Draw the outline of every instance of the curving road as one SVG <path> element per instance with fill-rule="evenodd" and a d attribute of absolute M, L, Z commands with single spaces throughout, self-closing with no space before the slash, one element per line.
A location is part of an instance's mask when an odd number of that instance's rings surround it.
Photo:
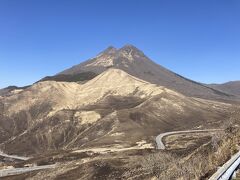
<path fill-rule="evenodd" d="M 205 132 L 209 132 L 222 131 L 225 129 L 207 129 L 205 130 L 190 130 L 180 131 L 176 131 L 168 132 L 160 134 L 156 137 L 157 149 L 161 150 L 165 150 L 166 148 L 162 140 L 163 140 L 164 137 L 171 135 L 179 134 L 194 133 Z"/>
<path fill-rule="evenodd" d="M 0 177 L 5 177 L 9 176 L 16 175 L 29 172 L 40 170 L 55 168 L 56 166 L 56 164 L 54 164 L 52 165 L 37 166 L 33 167 L 17 168 L 7 169 L 0 170 Z"/>

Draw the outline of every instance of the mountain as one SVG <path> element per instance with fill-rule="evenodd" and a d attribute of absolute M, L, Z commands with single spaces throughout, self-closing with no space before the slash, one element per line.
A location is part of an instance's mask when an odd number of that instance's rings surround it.
<path fill-rule="evenodd" d="M 139 50 L 135 47 L 131 45 L 127 45 L 119 49 L 117 49 L 111 46 L 95 57 L 82 63 L 64 71 L 57 75 L 74 75 L 85 72 L 91 72 L 99 74 L 105 71 L 109 68 L 113 67 L 124 71 L 131 75 L 139 78 L 154 84 L 160 85 L 181 93 L 187 96 L 198 97 L 208 99 L 234 99 L 234 97 L 222 91 L 217 90 L 213 88 L 197 82 L 190 80 L 179 75 L 157 64 L 148 58 L 143 52 Z"/>
<path fill-rule="evenodd" d="M 63 82 L 49 81 L 39 82 L 21 91 L 2 98 L 0 98 L 0 149 L 8 153 L 29 155 L 40 154 L 52 150 L 67 149 L 108 148 L 117 150 L 128 148 L 139 149 L 147 147 L 154 147 L 154 138 L 161 132 L 202 127 L 218 127 L 229 115 L 228 110 L 231 106 L 228 104 L 188 97 L 167 88 L 141 80 L 119 69 L 110 68 L 94 78 L 83 84 L 79 84 L 74 82 Z M 144 140 L 145 144 L 143 147 L 137 144 Z"/>
<path fill-rule="evenodd" d="M 240 81 L 231 81 L 226 83 L 220 84 L 210 84 L 209 86 L 218 90 L 220 90 L 228 93 L 231 94 L 240 96 Z"/>
<path fill-rule="evenodd" d="M 0 169 L 7 167 L 26 167 L 56 164 L 55 168 L 46 170 L 31 172 L 9 177 L 9 179 L 126 179 L 178 179 L 201 179 L 210 173 L 224 162 L 220 161 L 213 165 L 220 153 L 224 157 L 229 157 L 230 153 L 224 154 L 215 147 L 223 146 L 224 150 L 233 149 L 219 141 L 227 131 L 234 133 L 234 128 L 239 126 L 228 126 L 237 121 L 240 111 L 236 104 L 232 104 L 228 101 L 223 102 L 212 99 L 223 100 L 235 98 L 235 96 L 192 81 L 182 77 L 154 63 L 135 47 L 129 45 L 119 49 L 110 47 L 96 57 L 92 59 L 54 76 L 46 77 L 30 86 L 24 87 L 9 87 L 0 91 L 0 162 Z M 209 133 L 185 134 L 166 137 L 166 150 L 157 150 L 155 138 L 161 133 L 181 130 L 204 129 L 214 129 L 224 128 L 228 130 Z M 22 155 L 31 158 L 25 161 L 14 161 L 5 157 L 1 151 L 7 154 Z M 216 153 L 218 156 L 209 156 Z"/>

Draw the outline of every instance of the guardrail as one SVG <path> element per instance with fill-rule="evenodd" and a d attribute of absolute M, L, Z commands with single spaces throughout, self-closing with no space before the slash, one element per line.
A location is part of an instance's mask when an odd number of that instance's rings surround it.
<path fill-rule="evenodd" d="M 229 180 L 231 178 L 235 171 L 238 167 L 240 164 L 240 151 L 234 155 L 231 159 L 220 168 L 218 170 L 213 176 L 211 176 L 209 180 Z"/>

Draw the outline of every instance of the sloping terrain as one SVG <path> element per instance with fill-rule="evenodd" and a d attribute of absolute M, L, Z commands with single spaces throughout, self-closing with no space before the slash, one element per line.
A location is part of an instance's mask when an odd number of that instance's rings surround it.
<path fill-rule="evenodd" d="M 33 172 L 6 178 L 4 179 L 17 180 L 42 180 L 46 179 L 63 180 L 68 179 L 72 180 L 79 179 L 112 179 L 131 179 L 136 180 L 141 179 L 145 180 L 154 179 L 168 180 L 169 179 L 207 179 L 216 171 L 218 167 L 223 165 L 229 158 L 239 150 L 238 146 L 240 134 L 239 127 L 235 126 L 224 126 L 225 131 L 220 132 L 202 137 L 198 135 L 192 136 L 183 136 L 173 140 L 174 144 L 179 141 L 184 141 L 189 138 L 196 143 L 186 145 L 187 143 L 182 142 L 187 147 L 174 148 L 174 150 L 163 151 L 159 151 L 152 149 L 129 149 L 128 151 L 101 153 L 95 153 L 91 151 L 87 151 L 83 152 L 79 151 L 63 151 L 51 153 L 46 155 L 31 159 L 25 162 L 18 163 L 14 166 L 20 167 L 26 164 L 36 163 L 40 165 L 58 162 L 57 168 L 51 170 L 39 172 Z M 233 116 L 236 116 L 235 122 L 240 123 L 239 118 L 239 108 L 238 113 Z"/>
<path fill-rule="evenodd" d="M 240 96 L 240 81 L 230 81 L 232 82 L 228 82 L 223 84 L 210 84 L 209 86 L 214 88 L 228 93 L 231 94 Z"/>
<path fill-rule="evenodd" d="M 129 74 L 149 82 L 155 84 L 166 87 L 181 93 L 187 96 L 201 97 L 207 99 L 216 99 L 220 100 L 225 99 L 234 99 L 233 95 L 230 95 L 224 92 L 216 90 L 203 84 L 190 80 L 179 75 L 155 63 L 151 60 L 142 52 L 133 46 L 131 45 L 127 45 L 119 49 L 112 47 L 107 48 L 107 49 L 94 58 L 91 59 L 64 71 L 59 74 L 71 75 L 78 74 L 84 72 L 93 72 L 99 74 L 111 67 L 117 68 L 123 70 Z"/>
<path fill-rule="evenodd" d="M 10 86 L 2 89 L 0 89 L 0 97 L 12 95 L 12 94 L 17 93 L 23 90 L 24 89 L 25 89 L 30 86 L 20 87 L 14 86 Z"/>
<path fill-rule="evenodd" d="M 147 82 L 132 76 L 121 70 L 111 68 L 84 84 L 80 84 L 73 82 L 60 82 L 50 81 L 40 82 L 22 91 L 0 99 L 0 149 L 9 153 L 27 155 L 39 154 L 53 150 L 66 149 L 79 149 L 83 151 L 90 149 L 97 152 L 114 151 L 119 151 L 129 149 L 137 149 L 154 148 L 154 140 L 155 136 L 162 132 L 194 128 L 218 127 L 229 115 L 228 108 L 232 107 L 227 104 L 195 98 L 190 98 L 161 86 Z"/>
<path fill-rule="evenodd" d="M 9 92 L 13 90 L 18 89 L 18 87 L 14 86 L 10 86 L 2 89 L 0 89 L 0 96 L 4 96 L 9 93 Z"/>
<path fill-rule="evenodd" d="M 98 75 L 92 72 L 81 72 L 83 73 L 75 74 L 61 74 L 53 76 L 47 76 L 40 80 L 39 82 L 44 81 L 54 81 L 71 82 L 78 82 L 78 81 L 82 82 L 90 80 L 97 76 Z"/>

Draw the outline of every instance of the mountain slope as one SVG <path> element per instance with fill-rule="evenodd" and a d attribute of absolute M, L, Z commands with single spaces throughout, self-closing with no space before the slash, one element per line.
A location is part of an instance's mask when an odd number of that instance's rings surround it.
<path fill-rule="evenodd" d="M 22 91 L 0 99 L 0 149 L 13 154 L 32 154 L 41 153 L 56 149 L 85 149 L 90 148 L 117 149 L 134 148 L 136 149 L 150 147 L 154 147 L 154 140 L 155 136 L 162 132 L 180 129 L 214 126 L 218 127 L 225 119 L 228 115 L 228 109 L 230 105 L 222 103 L 187 97 L 181 94 L 158 85 L 147 82 L 132 76 L 119 69 L 113 69 L 111 68 L 84 84 L 80 84 L 72 82 L 58 82 L 52 81 L 40 82 Z M 138 145 L 144 140 L 144 145 Z"/>
<path fill-rule="evenodd" d="M 210 84 L 209 86 L 214 88 L 228 93 L 231 94 L 240 96 L 240 81 L 230 81 L 232 82 L 228 82 L 223 84 Z"/>
<path fill-rule="evenodd" d="M 44 81 L 53 81 L 72 82 L 76 82 L 80 81 L 82 82 L 87 81 L 94 78 L 98 74 L 96 74 L 92 72 L 85 72 L 77 74 L 70 75 L 72 74 L 64 75 L 66 74 L 61 74 L 53 76 L 47 76 L 40 80 L 39 82 Z"/>
<path fill-rule="evenodd" d="M 214 89 L 205 85 L 190 80 L 170 71 L 163 67 L 157 64 L 152 61 L 139 50 L 131 45 L 127 45 L 122 48 L 118 49 L 111 47 L 108 48 L 96 57 L 82 63 L 64 71 L 59 74 L 71 75 L 80 73 L 85 72 L 93 72 L 99 74 L 104 71 L 111 67 L 117 68 L 123 70 L 129 74 L 149 82 L 151 83 L 160 85 L 179 92 L 183 94 L 188 96 L 199 97 L 209 99 L 226 99 L 233 98 L 232 96 L 226 93 Z"/>
<path fill-rule="evenodd" d="M 8 86 L 8 87 L 1 89 L 0 90 L 0 96 L 8 96 L 12 94 L 17 93 L 23 90 L 24 89 L 25 89 L 30 86 L 21 87 L 13 86 Z"/>

